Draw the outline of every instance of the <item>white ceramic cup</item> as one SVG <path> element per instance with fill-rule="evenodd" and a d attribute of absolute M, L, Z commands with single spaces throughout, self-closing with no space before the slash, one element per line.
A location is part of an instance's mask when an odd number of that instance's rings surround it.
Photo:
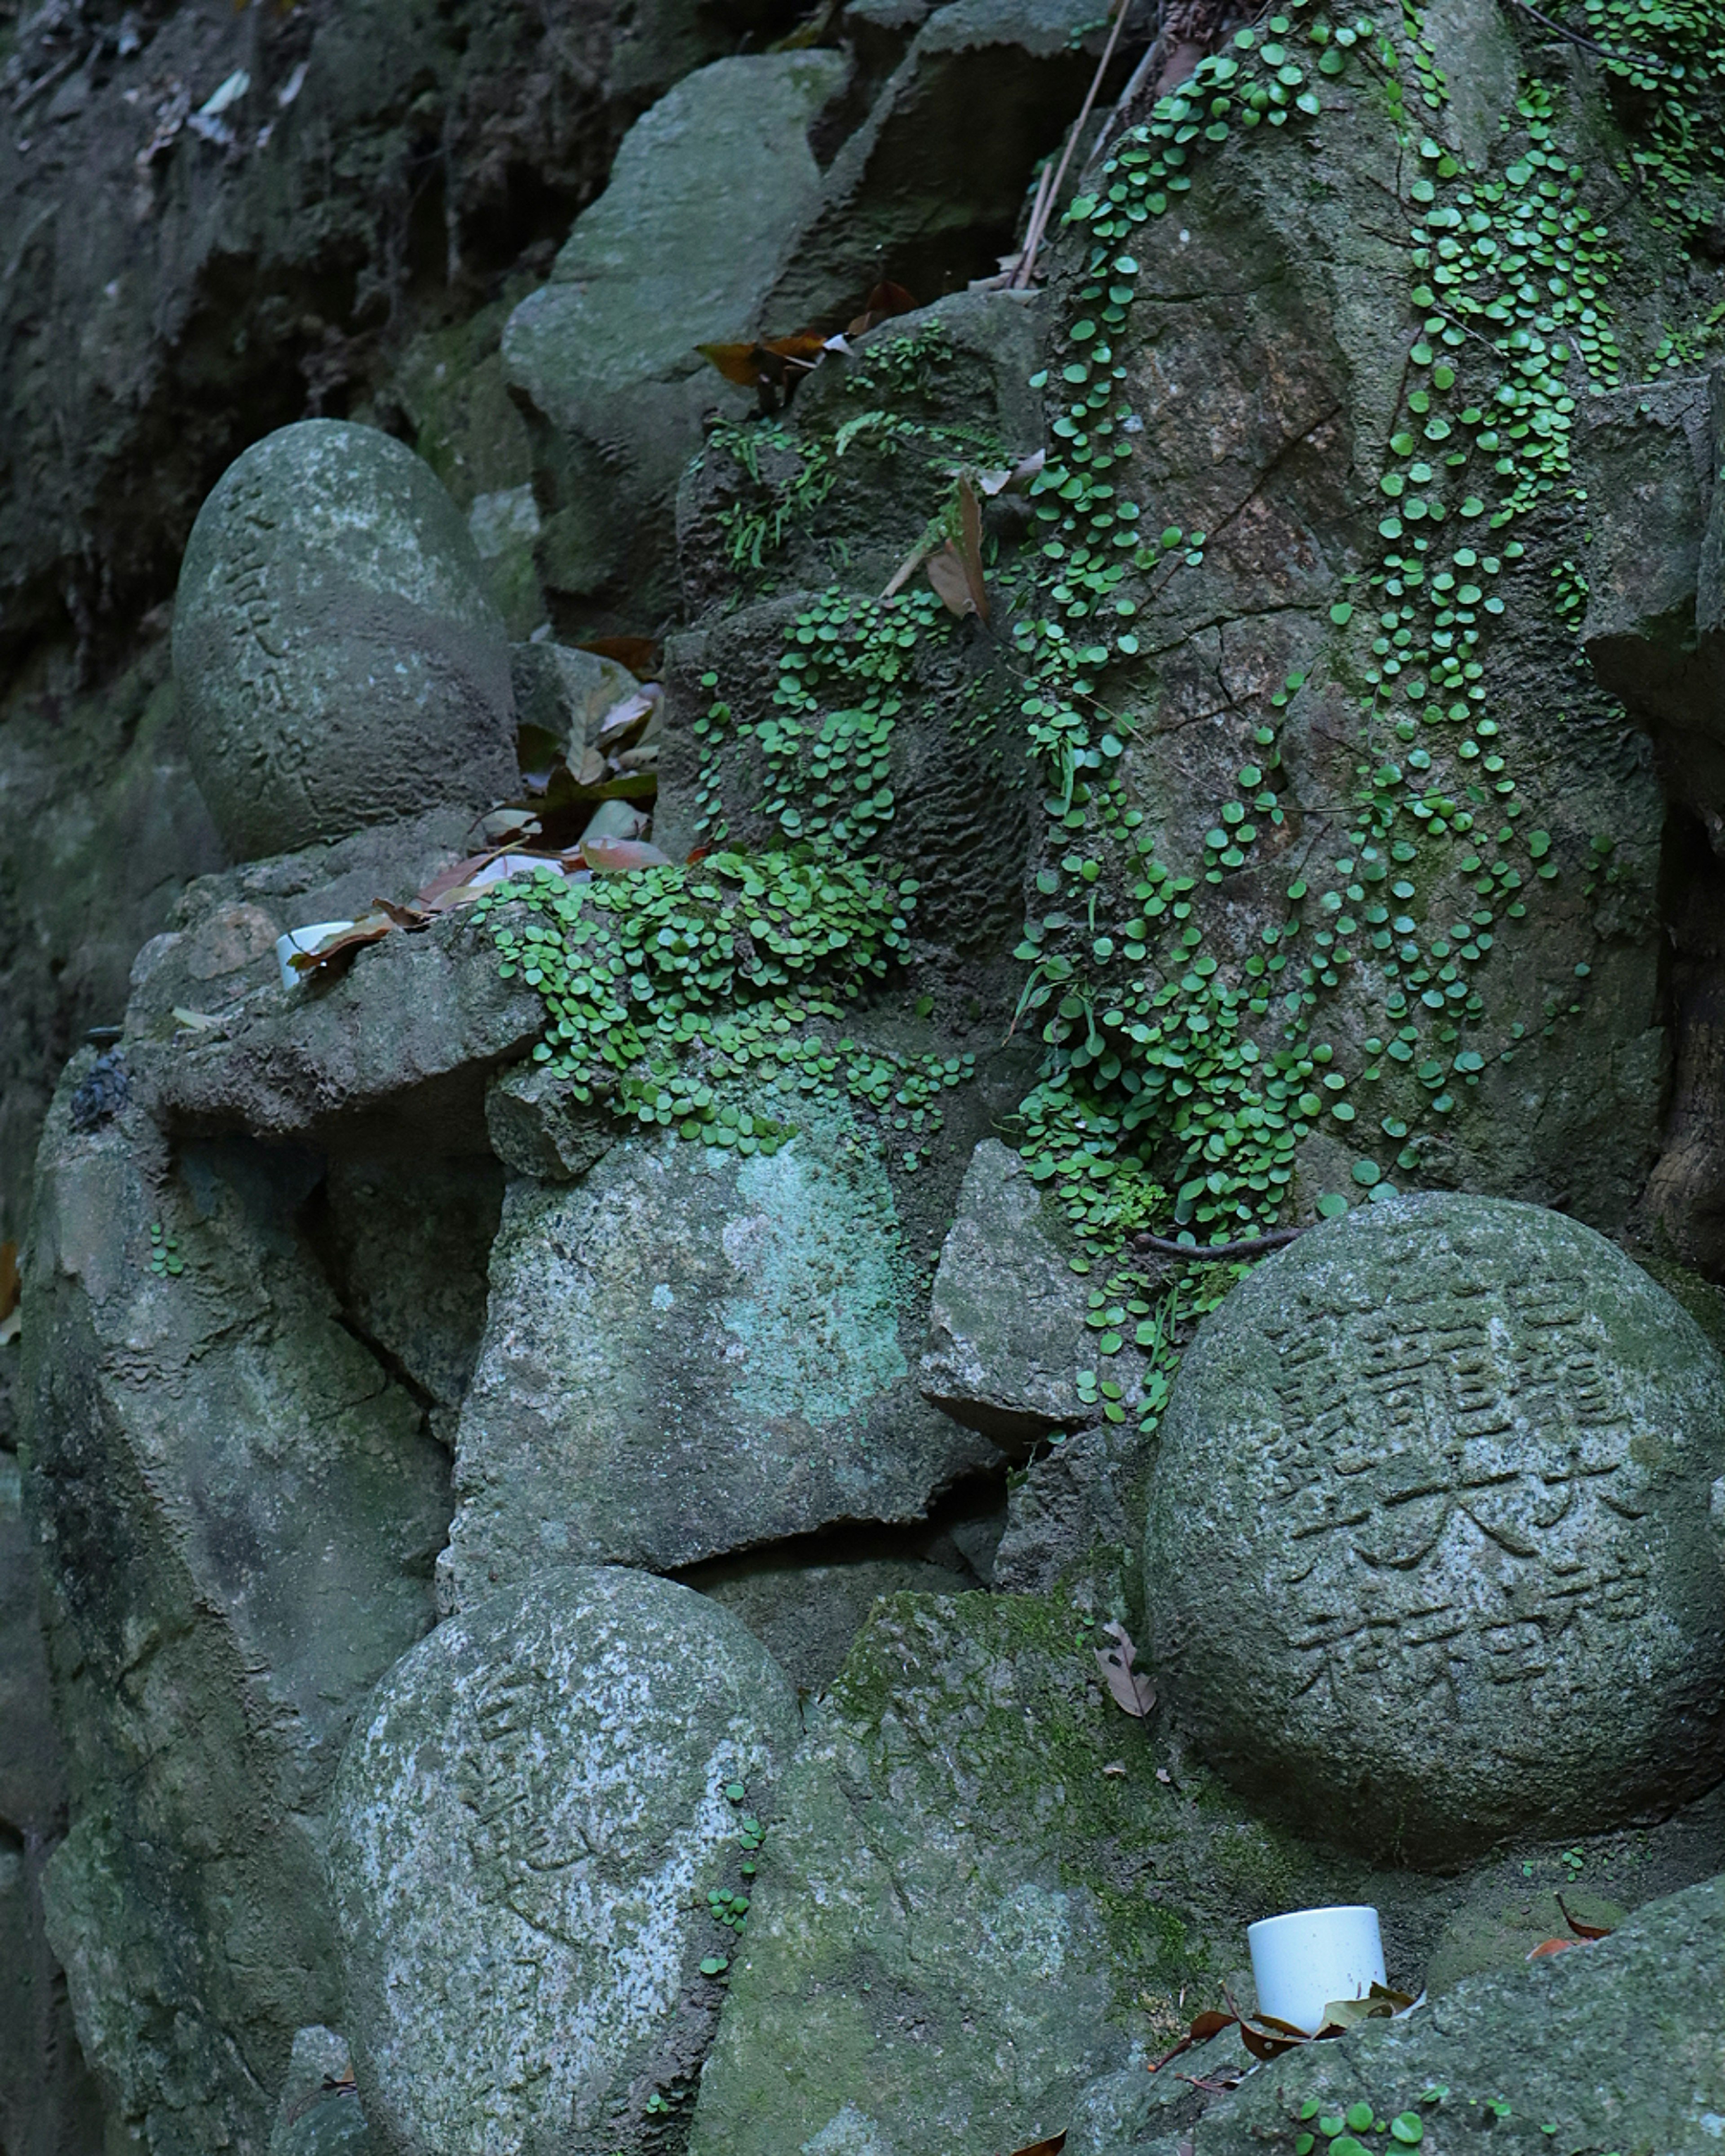
<path fill-rule="evenodd" d="M 1377 1910 L 1367 1906 L 1341 1906 L 1291 1912 L 1255 1922 L 1248 1928 L 1248 1941 L 1260 2013 L 1312 2034 L 1322 2025 L 1327 2004 L 1367 1997 L 1373 1984 L 1385 1984 L 1386 1974 Z"/>
<path fill-rule="evenodd" d="M 295 955 L 312 955 L 326 942 L 352 928 L 356 924 L 349 919 L 311 924 L 292 931 L 278 938 L 275 947 L 283 985 L 290 988 L 306 978 L 291 964 Z"/>

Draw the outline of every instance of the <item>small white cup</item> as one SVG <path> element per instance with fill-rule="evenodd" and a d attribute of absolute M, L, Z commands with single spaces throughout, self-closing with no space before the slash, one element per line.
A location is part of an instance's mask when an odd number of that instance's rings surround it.
<path fill-rule="evenodd" d="M 1260 2013 L 1312 2034 L 1322 2025 L 1327 2004 L 1367 1997 L 1373 1984 L 1385 1984 L 1386 1974 L 1377 1910 L 1367 1906 L 1343 1906 L 1289 1912 L 1250 1925 L 1248 1940 Z"/>
<path fill-rule="evenodd" d="M 283 985 L 290 988 L 303 980 L 305 976 L 294 968 L 292 961 L 295 955 L 311 955 L 328 942 L 352 929 L 356 924 L 349 919 L 311 924 L 290 932 L 277 939 L 275 947 Z"/>

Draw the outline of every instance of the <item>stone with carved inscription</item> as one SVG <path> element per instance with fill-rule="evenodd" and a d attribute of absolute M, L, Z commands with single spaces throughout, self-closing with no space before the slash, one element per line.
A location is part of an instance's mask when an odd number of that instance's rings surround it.
<path fill-rule="evenodd" d="M 1179 1716 L 1208 1756 L 1241 1786 L 1335 1835 L 1417 1862 L 1460 1856 L 1524 1830 L 1558 1835 L 1611 1827 L 1675 1802 L 1725 1774 L 1725 1573 L 1709 1529 L 1709 1491 L 1725 1462 L 1725 1368 L 1692 1317 L 1620 1250 L 1579 1222 L 1522 1204 L 1451 1194 L 1403 1197 L 1319 1227 L 1260 1266 L 1209 1319 L 1186 1357 L 1163 1426 L 1145 1540 L 1153 1661 Z"/>
<path fill-rule="evenodd" d="M 224 842 L 240 860 L 280 854 L 434 807 L 485 807 L 506 793 L 516 777 L 510 654 L 503 623 L 485 593 L 473 538 L 436 475 L 412 450 L 374 428 L 314 419 L 281 429 L 252 446 L 226 471 L 199 511 L 181 568 L 172 652 L 182 725 L 193 773 Z"/>
<path fill-rule="evenodd" d="M 801 1735 L 795 1694 L 765 1648 L 717 1604 L 670 1581 L 619 1568 L 556 1568 L 437 1627 L 385 1679 L 347 1746 L 334 1799 L 328 1871 L 344 1953 L 347 2033 L 365 2118 L 393 2156 L 450 2156 L 456 2151 L 572 2156 L 656 2148 L 691 2094 L 716 2023 L 774 1779 Z"/>

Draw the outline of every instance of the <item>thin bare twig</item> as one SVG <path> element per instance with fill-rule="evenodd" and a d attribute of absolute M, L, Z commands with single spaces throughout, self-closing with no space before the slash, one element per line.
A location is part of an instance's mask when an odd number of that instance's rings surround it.
<path fill-rule="evenodd" d="M 1042 214 L 1038 223 L 1034 212 L 1021 259 L 1009 289 L 1027 289 L 1034 267 L 1037 253 L 1074 152 L 1086 126 L 1119 40 L 1132 0 L 1118 0 L 1113 23 L 1096 72 L 1045 196 L 1039 187 L 1038 202 Z"/>

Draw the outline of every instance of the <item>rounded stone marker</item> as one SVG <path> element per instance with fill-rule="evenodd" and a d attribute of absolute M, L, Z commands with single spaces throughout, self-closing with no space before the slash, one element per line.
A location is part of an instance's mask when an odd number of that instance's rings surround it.
<path fill-rule="evenodd" d="M 459 514 L 434 472 L 406 446 L 372 428 L 316 419 L 282 428 L 245 451 L 227 470 L 201 507 L 182 563 L 172 650 L 182 722 L 194 777 L 226 844 L 240 860 L 285 851 L 439 806 L 487 806 L 509 790 L 516 777 L 513 702 L 506 629 L 482 587 L 477 552 Z"/>
<path fill-rule="evenodd" d="M 1144 1548 L 1154 1667 L 1201 1748 L 1231 1779 L 1322 1830 L 1414 1863 L 1448 1860 L 1527 1830 L 1553 1836 L 1612 1826 L 1711 1784 L 1725 1768 L 1725 1569 L 1710 1544 L 1707 1493 L 1725 1459 L 1725 1368 L 1688 1315 L 1617 1248 L 1574 1220 L 1525 1204 L 1458 1194 L 1399 1198 L 1316 1229 L 1258 1268 L 1205 1322 L 1182 1366 L 1162 1428 Z"/>
<path fill-rule="evenodd" d="M 553 1568 L 438 1627 L 395 1666 L 349 1740 L 335 1787 L 328 1870 L 345 1964 L 348 2035 L 366 2114 L 382 2146 L 398 2155 L 582 2156 L 643 2146 L 664 2120 L 644 2110 L 650 2095 L 685 2085 L 698 2071 L 716 2024 L 723 1986 L 701 1964 L 726 1960 L 738 1938 L 711 1914 L 710 1892 L 746 1893 L 742 1828 L 801 1733 L 794 1693 L 767 1650 L 718 1604 L 660 1578 L 616 1568 Z"/>

